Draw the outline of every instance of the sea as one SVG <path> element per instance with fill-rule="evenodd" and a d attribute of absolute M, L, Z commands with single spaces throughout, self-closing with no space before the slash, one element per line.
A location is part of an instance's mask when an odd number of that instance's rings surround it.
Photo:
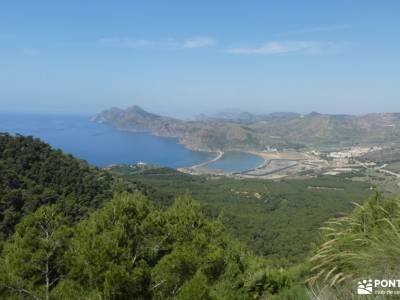
<path fill-rule="evenodd" d="M 6 132 L 13 134 L 29 135 L 40 139 L 54 147 L 99 167 L 103 167 L 114 164 L 132 164 L 140 162 L 173 168 L 188 167 L 210 160 L 218 154 L 213 153 L 189 150 L 175 138 L 158 137 L 147 133 L 140 133 L 117 130 L 110 125 L 92 122 L 90 115 L 13 112 L 0 112 L 0 132 Z M 252 154 L 233 152 L 228 152 L 223 155 L 221 159 L 206 166 L 209 168 L 213 168 L 230 172 L 240 172 L 254 168 L 263 162 L 261 158 Z"/>

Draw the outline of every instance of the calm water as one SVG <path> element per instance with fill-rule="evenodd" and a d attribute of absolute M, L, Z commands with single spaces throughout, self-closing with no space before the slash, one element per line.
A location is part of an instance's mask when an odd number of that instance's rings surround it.
<path fill-rule="evenodd" d="M 194 165 L 212 159 L 216 154 L 188 150 L 174 138 L 168 138 L 156 137 L 146 133 L 136 133 L 119 131 L 106 124 L 98 124 L 90 121 L 90 116 L 33 114 L 23 113 L 8 113 L 0 112 L 0 132 L 18 133 L 24 135 L 31 135 L 39 138 L 53 146 L 97 166 L 104 166 L 112 164 L 129 164 L 141 161 L 152 164 L 177 168 Z M 225 155 L 218 161 L 207 166 L 211 168 L 223 169 L 227 172 L 236 172 L 250 169 L 262 162 L 258 156 L 232 152 Z"/>
<path fill-rule="evenodd" d="M 263 159 L 259 156 L 241 152 L 226 152 L 222 157 L 222 158 L 206 166 L 209 168 L 225 170 L 223 171 L 227 172 L 241 172 L 256 168 L 258 166 L 263 163 Z"/>
<path fill-rule="evenodd" d="M 104 166 L 117 163 L 124 163 L 129 164 L 141 161 L 162 166 L 177 167 L 190 166 L 202 162 L 211 158 L 216 155 L 208 153 L 191 151 L 179 144 L 177 139 L 156 137 L 145 133 L 135 133 L 119 131 L 108 125 L 90 122 L 90 116 L 52 115 L 41 115 L 6 113 L 0 113 L 0 132 L 18 133 L 24 135 L 30 135 L 40 138 L 51 145 L 97 166 Z"/>

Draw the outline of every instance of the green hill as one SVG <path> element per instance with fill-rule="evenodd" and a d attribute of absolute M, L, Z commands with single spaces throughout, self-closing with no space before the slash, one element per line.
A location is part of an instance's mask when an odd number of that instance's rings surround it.
<path fill-rule="evenodd" d="M 110 174 L 94 167 L 89 166 L 86 162 L 78 160 L 69 155 L 64 154 L 59 150 L 54 150 L 48 145 L 33 137 L 13 136 L 6 134 L 0 134 L 0 233 L 5 236 L 11 235 L 14 227 L 24 215 L 34 211 L 42 205 L 58 203 L 63 206 L 67 218 L 74 220 L 101 206 L 105 200 L 110 199 L 112 195 L 113 179 Z"/>

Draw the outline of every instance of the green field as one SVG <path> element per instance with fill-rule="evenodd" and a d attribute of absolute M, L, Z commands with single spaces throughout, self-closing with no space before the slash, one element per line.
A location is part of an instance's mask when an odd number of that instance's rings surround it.
<path fill-rule="evenodd" d="M 221 214 L 224 222 L 231 233 L 245 243 L 256 253 L 270 258 L 279 263 L 289 264 L 300 261 L 309 253 L 310 246 L 316 237 L 318 228 L 328 219 L 351 211 L 354 207 L 353 202 L 360 203 L 366 199 L 371 192 L 369 182 L 355 182 L 343 176 L 326 176 L 313 179 L 301 180 L 283 180 L 278 182 L 260 179 L 239 179 L 223 177 L 213 177 L 193 176 L 166 169 L 155 169 L 142 172 L 131 171 L 127 168 L 115 168 L 113 171 L 133 183 L 151 199 L 163 202 L 162 204 L 169 205 L 176 195 L 189 194 L 202 203 L 209 217 Z"/>
<path fill-rule="evenodd" d="M 361 171 L 353 176 L 351 180 L 358 182 L 364 182 L 375 188 L 386 196 L 391 197 L 398 195 L 400 192 L 400 187 L 398 178 L 383 173 L 378 171 L 371 168 L 371 169 Z"/>

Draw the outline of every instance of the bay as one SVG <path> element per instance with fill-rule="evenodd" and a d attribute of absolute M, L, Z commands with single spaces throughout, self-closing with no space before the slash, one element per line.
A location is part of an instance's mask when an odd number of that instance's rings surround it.
<path fill-rule="evenodd" d="M 175 168 L 191 166 L 211 159 L 216 154 L 189 150 L 175 138 L 166 138 L 153 136 L 147 133 L 138 133 L 116 130 L 110 125 L 91 122 L 90 116 L 80 115 L 51 114 L 0 112 L 0 132 L 7 132 L 13 134 L 30 135 L 39 138 L 52 146 L 76 157 L 85 160 L 91 164 L 102 167 L 112 164 L 130 164 L 140 162 Z"/>
<path fill-rule="evenodd" d="M 189 150 L 175 138 L 156 137 L 147 133 L 120 131 L 109 125 L 90 122 L 91 115 L 79 115 L 9 112 L 0 112 L 0 132 L 7 132 L 11 134 L 31 135 L 44 141 L 52 146 L 96 166 L 103 167 L 113 164 L 131 164 L 139 162 L 175 168 L 193 166 L 213 159 L 216 154 L 205 152 Z M 226 152 L 220 159 L 207 165 L 207 168 L 222 170 L 227 173 L 242 172 L 256 167 L 263 162 L 262 157 L 242 152 Z"/>

